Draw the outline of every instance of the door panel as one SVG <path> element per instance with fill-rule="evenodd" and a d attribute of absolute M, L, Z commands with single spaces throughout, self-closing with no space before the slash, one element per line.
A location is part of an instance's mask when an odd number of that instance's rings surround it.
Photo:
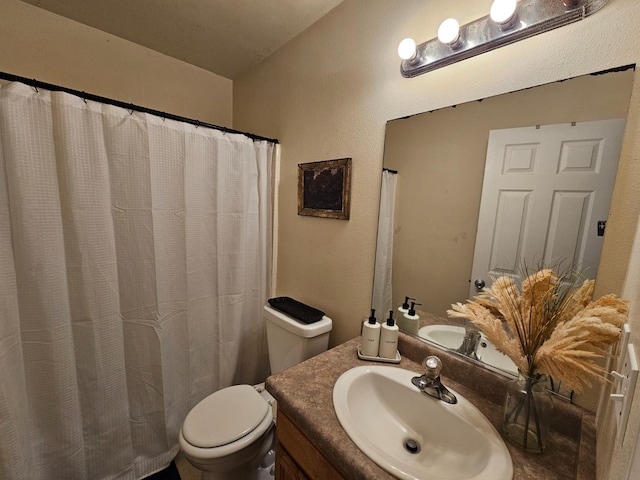
<path fill-rule="evenodd" d="M 552 265 L 564 259 L 569 264 L 578 265 L 585 258 L 587 221 L 590 216 L 589 211 L 593 203 L 594 196 L 593 192 L 556 191 L 552 202 L 550 223 L 544 253 L 544 265 Z"/>
<path fill-rule="evenodd" d="M 516 274 L 520 258 L 522 254 L 527 213 L 529 208 L 530 191 L 499 191 L 498 205 L 495 224 L 495 230 L 492 238 L 491 255 L 489 264 L 494 266 L 494 272 L 501 274 Z"/>
<path fill-rule="evenodd" d="M 470 288 L 470 298 L 478 293 L 473 281 L 482 278 L 489 287 L 492 278 L 505 274 L 518 276 L 523 265 L 532 268 L 542 263 L 548 267 L 561 261 L 564 268 L 572 265 L 582 269 L 587 277 L 594 279 L 597 269 L 603 237 L 598 235 L 597 222 L 607 219 L 625 122 L 621 119 L 600 121 L 496 130 L 490 132 Z"/>

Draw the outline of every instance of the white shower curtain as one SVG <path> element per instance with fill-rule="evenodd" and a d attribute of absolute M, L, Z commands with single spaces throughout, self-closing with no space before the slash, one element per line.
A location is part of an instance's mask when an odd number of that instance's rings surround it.
<path fill-rule="evenodd" d="M 203 396 L 232 383 L 263 381 L 269 371 L 262 308 L 270 292 L 271 224 L 271 168 L 277 145 L 90 101 L 64 93 L 38 90 L 15 82 L 0 88 L 0 479 L 138 479 L 165 467 L 178 451 L 177 434 L 186 414 Z"/>
<path fill-rule="evenodd" d="M 376 309 L 378 320 L 383 322 L 389 311 L 393 310 L 392 297 L 392 269 L 395 198 L 397 182 L 397 173 L 383 170 L 380 204 L 374 277 L 374 282 L 372 300 L 372 308 Z"/>

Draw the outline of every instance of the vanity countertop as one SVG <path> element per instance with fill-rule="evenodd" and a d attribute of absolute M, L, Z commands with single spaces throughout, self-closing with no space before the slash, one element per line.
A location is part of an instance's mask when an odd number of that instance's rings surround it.
<path fill-rule="evenodd" d="M 318 450 L 347 478 L 355 480 L 394 479 L 391 475 L 378 466 L 358 449 L 341 426 L 334 410 L 332 398 L 334 384 L 342 373 L 356 366 L 381 363 L 360 360 L 357 355 L 360 336 L 289 369 L 269 377 L 266 382 L 266 388 L 278 402 L 278 408 L 283 409 Z M 514 480 L 595 480 L 595 423 L 593 414 L 556 399 L 552 427 L 545 452 L 541 454 L 526 454 L 517 447 L 507 443 L 514 465 Z M 403 357 L 399 364 L 385 364 L 421 373 L 420 361 L 428 355 L 437 354 L 443 361 L 442 379 L 444 384 L 459 392 L 474 404 L 493 424 L 500 431 L 506 378 L 482 367 L 470 364 L 455 354 L 438 349 L 411 336 L 400 333 L 399 350 Z"/>

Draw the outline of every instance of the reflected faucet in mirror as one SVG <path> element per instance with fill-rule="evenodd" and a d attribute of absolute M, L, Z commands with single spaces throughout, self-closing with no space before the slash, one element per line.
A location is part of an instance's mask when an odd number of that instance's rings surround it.
<path fill-rule="evenodd" d="M 478 360 L 477 349 L 481 338 L 481 334 L 477 328 L 470 326 L 465 327 L 465 332 L 461 346 L 456 350 L 459 353 L 468 357 L 472 359 Z"/>

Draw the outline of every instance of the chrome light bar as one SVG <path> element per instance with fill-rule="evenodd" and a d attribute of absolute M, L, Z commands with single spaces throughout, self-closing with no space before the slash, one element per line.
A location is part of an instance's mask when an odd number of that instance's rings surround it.
<path fill-rule="evenodd" d="M 609 0 L 521 0 L 517 4 L 513 22 L 499 24 L 490 18 L 490 14 L 460 27 L 458 39 L 451 43 L 444 43 L 436 37 L 417 46 L 414 55 L 410 58 L 401 61 L 401 74 L 407 78 L 417 76 L 457 62 L 571 23 L 581 20 L 602 8 Z"/>

